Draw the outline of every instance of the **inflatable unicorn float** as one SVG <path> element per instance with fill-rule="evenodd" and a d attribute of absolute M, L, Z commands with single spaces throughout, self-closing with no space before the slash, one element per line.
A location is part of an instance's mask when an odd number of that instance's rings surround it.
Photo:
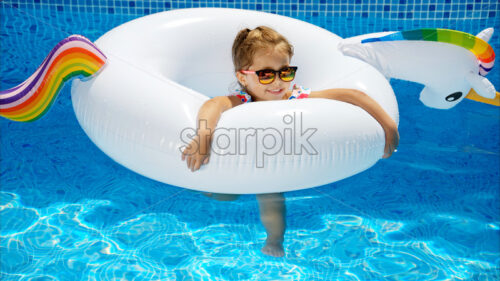
<path fill-rule="evenodd" d="M 79 124 L 96 146 L 118 163 L 142 175 L 164 183 L 201 191 L 241 194 L 252 194 L 291 191 L 330 183 L 356 174 L 374 165 L 383 155 L 385 136 L 382 128 L 367 112 L 350 104 L 328 99 L 306 99 L 245 103 L 223 113 L 214 132 L 210 163 L 192 173 L 181 159 L 182 150 L 194 135 L 198 110 L 210 97 L 223 94 L 235 80 L 230 49 L 236 33 L 242 28 L 268 25 L 284 35 L 294 46 L 293 63 L 299 66 L 296 83 L 318 90 L 332 88 L 353 88 L 363 91 L 377 101 L 398 124 L 399 120 L 397 101 L 387 78 L 405 79 L 425 85 L 419 99 L 428 107 L 447 109 L 455 106 L 466 97 L 499 106 L 499 95 L 485 76 L 493 66 L 495 55 L 488 42 L 494 29 L 486 29 L 476 36 L 458 31 L 442 29 L 423 29 L 369 34 L 345 39 L 317 26 L 295 19 L 273 14 L 246 10 L 214 8 L 172 10 L 143 17 L 126 23 L 109 31 L 93 43 L 81 35 L 73 35 L 63 40 L 52 50 L 33 75 L 16 87 L 0 92 L 0 115 L 14 121 L 31 122 L 46 114 L 66 80 L 79 76 L 85 79 L 73 79 L 71 90 L 73 107 Z M 232 134 L 231 127 L 238 133 L 243 129 L 254 128 L 253 134 L 246 135 L 243 153 L 241 140 Z M 274 137 L 274 147 L 264 140 Z M 288 143 L 288 137 L 293 136 L 293 142 Z"/>
<path fill-rule="evenodd" d="M 499 95 L 492 84 L 485 76 L 494 66 L 495 54 L 488 42 L 494 31 L 492 27 L 482 31 L 475 36 L 459 31 L 443 29 L 421 29 L 405 31 L 375 33 L 348 38 L 339 43 L 338 48 L 343 54 L 363 60 L 376 68 L 388 78 L 395 78 L 419 83 L 425 85 L 420 95 L 420 99 L 426 106 L 441 109 L 448 109 L 455 106 L 466 97 L 478 101 L 499 105 Z"/>

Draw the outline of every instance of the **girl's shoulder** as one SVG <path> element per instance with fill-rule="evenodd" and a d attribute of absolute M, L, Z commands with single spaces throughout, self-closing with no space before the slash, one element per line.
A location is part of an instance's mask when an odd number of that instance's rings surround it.
<path fill-rule="evenodd" d="M 311 92 L 311 89 L 309 88 L 305 88 L 301 86 L 294 84 L 290 95 L 288 98 L 289 100 L 294 99 L 300 99 L 307 98 Z"/>

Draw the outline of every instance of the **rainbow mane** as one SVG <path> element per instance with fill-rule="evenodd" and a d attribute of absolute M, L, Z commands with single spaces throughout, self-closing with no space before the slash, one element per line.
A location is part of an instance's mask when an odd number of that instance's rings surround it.
<path fill-rule="evenodd" d="M 42 117 L 48 111 L 55 100 L 64 83 L 73 77 L 80 75 L 88 77 L 96 73 L 105 63 L 107 58 L 91 41 L 84 37 L 79 35 L 71 35 L 61 41 L 53 48 L 33 75 L 32 75 L 25 81 L 17 86 L 7 90 L 0 91 L 0 115 L 13 121 L 32 122 Z"/>
<path fill-rule="evenodd" d="M 376 38 L 368 38 L 361 41 L 361 43 L 369 43 L 383 41 L 397 41 L 406 40 L 429 41 L 448 43 L 462 47 L 472 52 L 478 59 L 480 66 L 479 74 L 485 76 L 493 67 L 495 58 L 495 54 L 492 47 L 482 39 L 467 33 L 448 29 L 428 28 L 426 29 L 420 29 L 396 32 L 388 35 Z"/>

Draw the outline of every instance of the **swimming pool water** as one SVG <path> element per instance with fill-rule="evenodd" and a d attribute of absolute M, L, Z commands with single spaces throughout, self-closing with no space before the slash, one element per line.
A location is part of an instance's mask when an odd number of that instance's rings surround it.
<path fill-rule="evenodd" d="M 466 100 L 451 110 L 436 110 L 425 107 L 417 99 L 422 86 L 409 82 L 394 80 L 392 84 L 398 98 L 400 114 L 400 145 L 396 154 L 362 173 L 341 181 L 312 189 L 286 193 L 287 223 L 284 258 L 271 258 L 259 253 L 265 238 L 265 231 L 259 220 L 257 203 L 254 195 L 243 195 L 235 202 L 217 202 L 185 189 L 156 182 L 129 171 L 106 156 L 91 142 L 79 126 L 72 109 L 69 85 L 65 86 L 50 112 L 37 122 L 22 124 L 0 119 L 1 160 L 0 165 L 0 279 L 6 280 L 500 280 L 499 143 L 500 108 Z M 70 34 L 81 34 L 93 40 L 112 28 L 133 18 L 129 16 L 60 13 L 13 9 L 7 5 L 1 5 L 0 46 L 0 88 L 5 89 L 16 85 L 31 75 L 54 45 Z M 344 37 L 377 31 L 429 27 L 452 28 L 474 34 L 492 25 L 500 32 L 499 19 L 466 21 L 378 21 L 374 19 L 351 19 L 303 18 Z M 500 89 L 498 66 L 487 77 Z M 490 42 L 496 51 L 500 50 L 499 33 Z"/>

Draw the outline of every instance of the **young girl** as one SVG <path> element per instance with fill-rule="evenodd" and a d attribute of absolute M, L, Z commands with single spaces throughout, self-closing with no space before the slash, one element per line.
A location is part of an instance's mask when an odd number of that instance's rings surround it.
<path fill-rule="evenodd" d="M 207 123 L 205 131 L 198 130 L 198 134 L 182 153 L 182 160 L 186 160 L 188 168 L 194 172 L 199 169 L 202 164 L 207 164 L 210 156 L 211 138 L 221 114 L 225 111 L 244 103 L 299 98 L 324 98 L 337 100 L 350 103 L 360 107 L 373 116 L 382 126 L 385 133 L 386 141 L 384 158 L 388 158 L 398 145 L 399 137 L 396 124 L 392 119 L 372 98 L 360 91 L 352 89 L 330 89 L 319 91 L 311 91 L 296 85 L 289 91 L 291 83 L 294 78 L 297 67 L 288 65 L 293 54 L 293 48 L 286 38 L 271 28 L 264 26 L 260 26 L 252 30 L 247 28 L 239 31 L 233 43 L 232 52 L 235 73 L 241 90 L 227 96 L 217 96 L 205 102 L 200 109 L 198 115 L 198 125 L 202 119 Z M 269 194 L 257 194 L 261 220 L 267 232 L 266 244 L 262 249 L 263 253 L 271 256 L 280 257 L 284 255 L 283 244 L 285 228 L 285 214 L 286 210 L 283 193 L 271 193 Z M 208 193 L 204 194 L 210 197 L 222 201 L 236 200 L 239 195 Z"/>

